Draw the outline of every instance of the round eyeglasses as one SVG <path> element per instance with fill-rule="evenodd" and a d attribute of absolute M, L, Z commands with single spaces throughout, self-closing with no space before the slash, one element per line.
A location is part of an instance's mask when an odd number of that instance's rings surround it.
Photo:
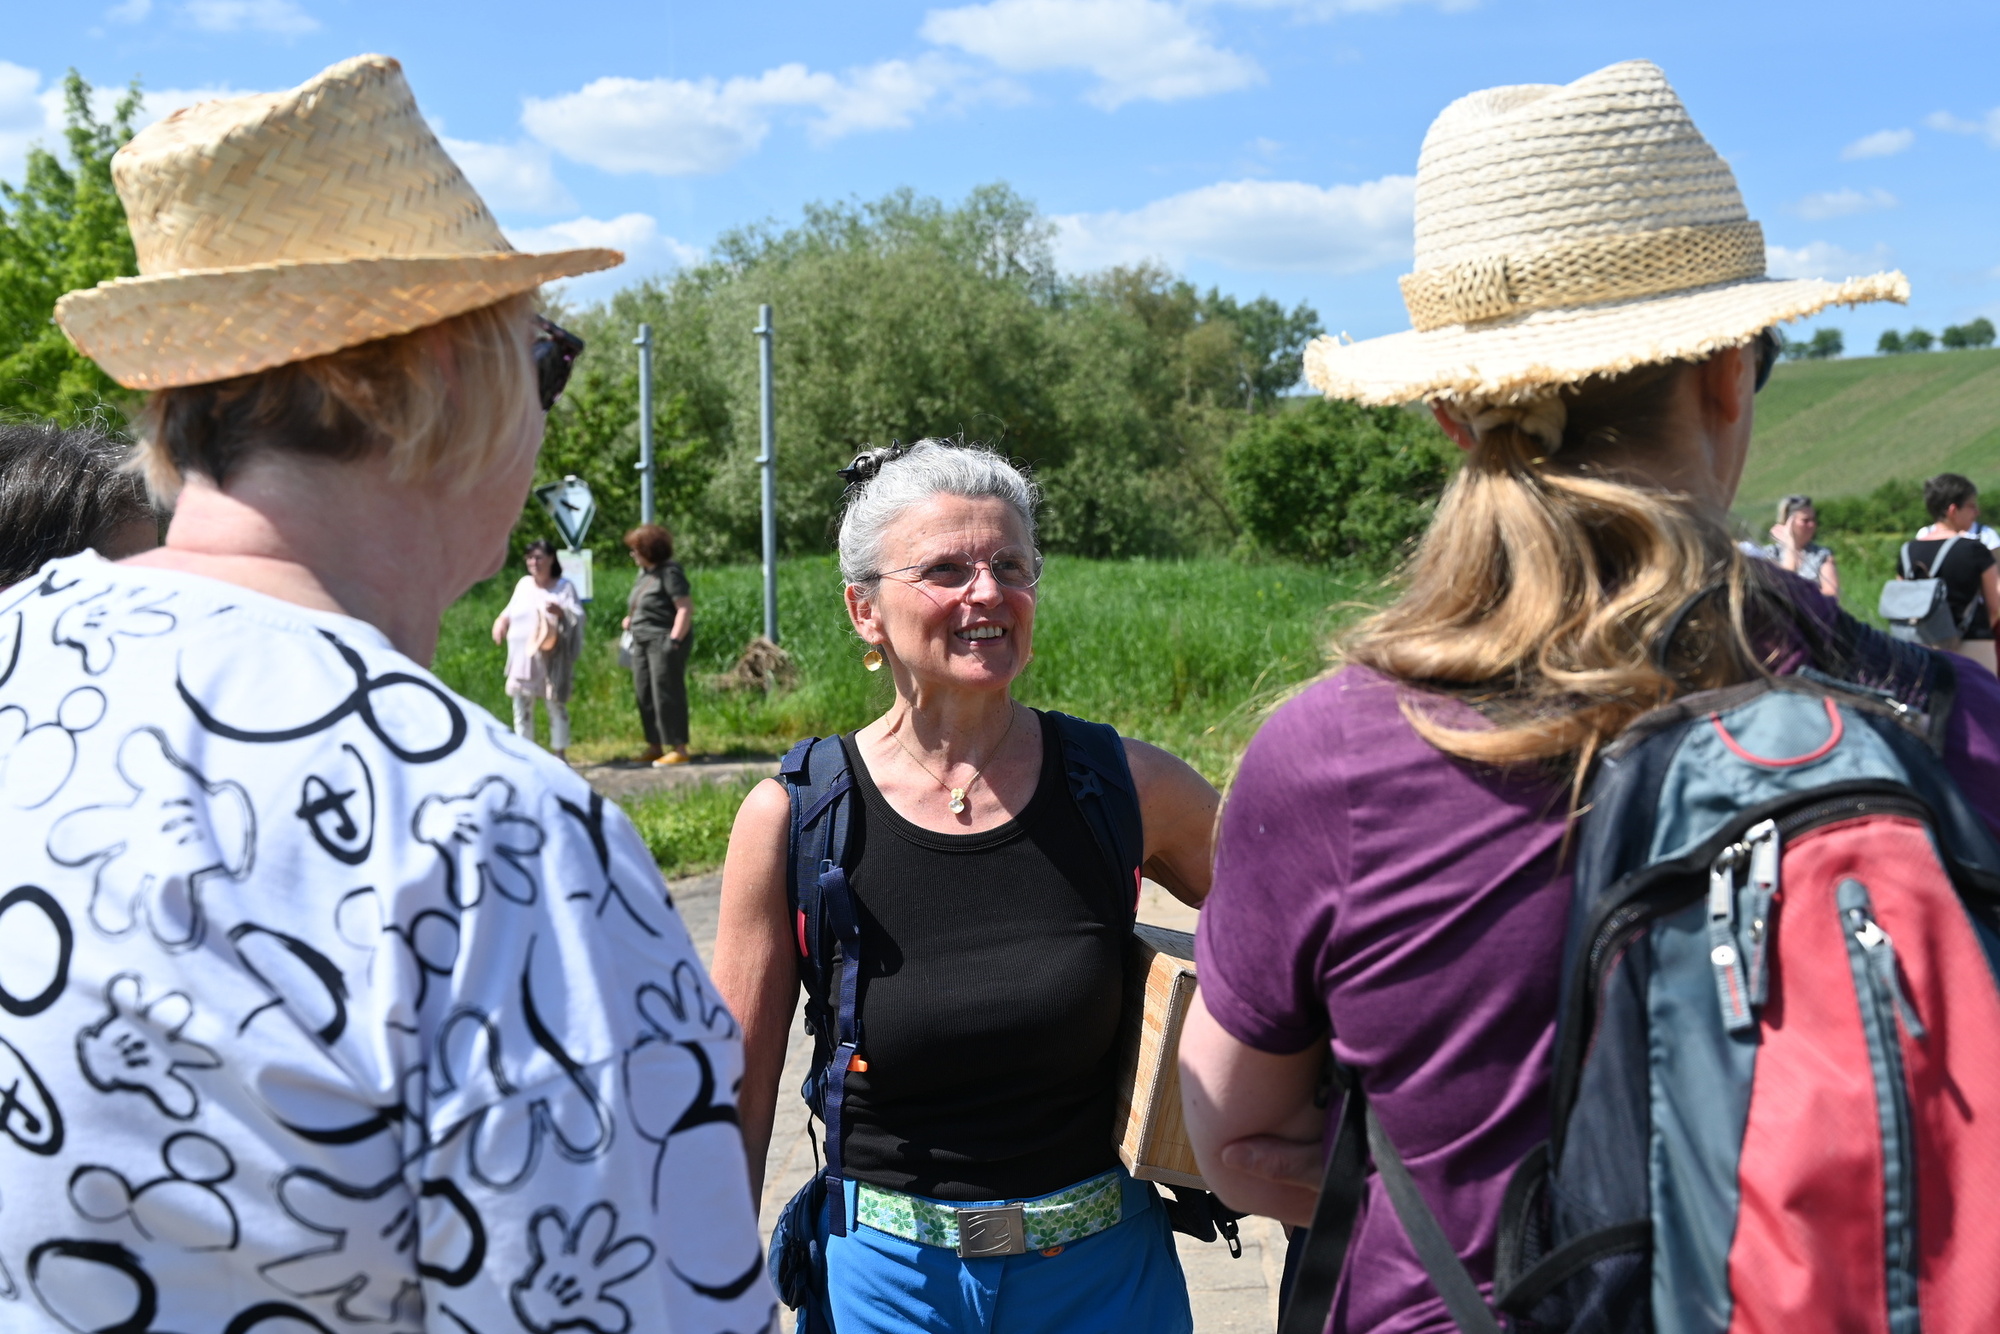
<path fill-rule="evenodd" d="M 940 589 L 959 589 L 974 579 L 978 567 L 985 566 L 1000 587 L 1012 590 L 1024 590 L 1035 586 L 1042 575 L 1043 559 L 1039 553 L 1018 547 L 1001 548 L 982 560 L 964 552 L 942 554 L 917 564 L 881 572 L 877 577 L 909 576 L 909 581 Z"/>

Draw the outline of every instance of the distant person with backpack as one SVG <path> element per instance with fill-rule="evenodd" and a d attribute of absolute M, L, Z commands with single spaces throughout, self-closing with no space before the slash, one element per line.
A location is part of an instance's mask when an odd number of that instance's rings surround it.
<path fill-rule="evenodd" d="M 1106 727 L 1015 703 L 1010 686 L 1032 659 L 1039 578 L 1034 483 L 994 451 L 928 440 L 866 452 L 854 461 L 838 543 L 847 607 L 869 671 L 886 670 L 895 692 L 886 714 L 855 732 L 801 744 L 740 809 L 725 862 L 715 976 L 746 1037 L 741 1126 L 752 1163 L 762 1168 L 801 975 L 817 1047 L 808 1100 L 826 1127 L 827 1168 L 792 1199 L 772 1241 L 773 1269 L 805 1332 L 1191 1330 L 1190 1304 L 1164 1207 L 1151 1185 L 1128 1177 L 1114 1153 L 1114 1097 L 1127 956 L 1141 869 L 1194 906 L 1207 895 L 1215 790 L 1178 758 Z"/>
<path fill-rule="evenodd" d="M 1777 522 L 1770 528 L 1771 544 L 1757 548 L 1756 553 L 1814 584 L 1829 598 L 1838 598 L 1841 589 L 1835 556 L 1830 549 L 1813 541 L 1818 531 L 1817 513 L 1810 498 L 1804 495 L 1788 495 L 1778 502 Z"/>
<path fill-rule="evenodd" d="M 1991 672 L 1996 670 L 1995 626 L 2000 624 L 2000 574 L 1992 548 L 1977 537 L 1978 492 L 1969 479 L 1949 472 L 1926 480 L 1923 499 L 1934 522 L 1903 547 L 1899 562 L 1904 578 L 1935 578 L 1943 582 L 1953 623 L 1960 638 L 1935 645 L 1978 662 Z"/>
<path fill-rule="evenodd" d="M 1634 60 L 1564 85 L 1486 89 L 1448 106 L 1426 136 L 1416 182 L 1416 271 L 1401 280 L 1414 331 L 1307 348 L 1306 377 L 1328 396 L 1379 405 L 1426 399 L 1464 457 L 1393 603 L 1346 635 L 1340 668 L 1287 702 L 1250 743 L 1222 816 L 1213 889 L 1197 933 L 1199 996 L 1179 1046 L 1189 1132 L 1205 1179 L 1227 1203 L 1305 1227 L 1283 1331 L 1498 1334 L 1496 1307 L 1535 1331 L 1914 1330 L 1921 1285 L 1925 1328 L 2000 1328 L 1989 1183 L 2000 1160 L 2000 1001 L 1972 911 L 1990 919 L 2000 862 L 2000 681 L 1953 673 L 1950 659 L 1863 627 L 1817 590 L 1740 551 L 1727 518 L 1752 436 L 1753 400 L 1779 354 L 1773 327 L 1837 303 L 1904 298 L 1903 277 L 1773 281 L 1729 167 L 1701 137 L 1658 67 Z"/>

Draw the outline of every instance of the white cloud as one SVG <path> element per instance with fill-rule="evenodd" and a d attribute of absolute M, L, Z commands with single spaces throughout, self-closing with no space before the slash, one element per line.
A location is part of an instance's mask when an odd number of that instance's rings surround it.
<path fill-rule="evenodd" d="M 43 89 L 39 72 L 0 60 L 0 179 L 20 181 L 28 148 L 37 144 L 52 151 L 62 150 L 66 115 L 65 95 L 60 82 Z M 233 89 L 211 87 L 146 89 L 133 126 L 142 129 L 180 108 L 211 99 L 245 95 Z M 101 85 L 92 89 L 91 111 L 101 121 L 110 121 L 125 88 Z"/>
<path fill-rule="evenodd" d="M 295 37 L 319 30 L 321 24 L 292 0 L 188 0 L 179 10 L 183 19 L 200 30 L 221 33 L 252 31 Z"/>
<path fill-rule="evenodd" d="M 498 211 L 516 210 L 537 213 L 558 213 L 576 209 L 576 201 L 554 174 L 549 148 L 531 143 L 501 144 L 457 139 L 440 135 L 441 143 L 491 208 Z"/>
<path fill-rule="evenodd" d="M 1884 129 L 1865 136 L 1847 145 L 1840 154 L 1842 160 L 1856 160 L 1897 155 L 1908 149 L 1916 137 L 1911 129 Z"/>
<path fill-rule="evenodd" d="M 1169 101 L 1224 92 L 1264 81 L 1264 73 L 1252 59 L 1216 45 L 1210 34 L 1195 24 L 1184 8 L 1163 0 L 993 0 L 989 3 L 928 12 L 919 30 L 926 40 L 981 56 L 1006 71 L 1021 73 L 1065 69 L 1087 70 L 1100 81 L 1087 95 L 1091 102 L 1110 110 L 1133 100 Z"/>
<path fill-rule="evenodd" d="M 143 21 L 150 16 L 154 0 L 123 0 L 106 12 L 106 18 L 114 22 L 135 24 Z"/>
<path fill-rule="evenodd" d="M 960 66 L 933 54 L 914 61 L 889 61 L 835 75 L 791 62 L 755 76 L 716 80 L 599 78 L 573 93 L 526 100 L 521 121 L 531 135 L 571 159 L 615 173 L 648 173 L 667 176 L 712 174 L 726 169 L 761 146 L 778 115 L 788 110 L 819 113 L 807 123 L 815 142 L 827 142 L 858 131 L 908 127 L 917 113 L 942 100 L 957 105 L 976 98 L 1006 96 L 1008 86 L 970 78 Z"/>
<path fill-rule="evenodd" d="M 1322 21 L 1348 14 L 1390 12 L 1424 0 L 1196 0 L 1197 3 L 1231 5 L 1235 7 L 1262 10 L 1287 10 L 1304 20 Z M 1428 0 L 1445 12 L 1464 12 L 1477 7 L 1479 0 Z"/>
<path fill-rule="evenodd" d="M 1946 111 L 1938 111 L 1925 118 L 1925 123 L 1929 128 L 1943 132 L 1982 135 L 1992 147 L 2000 148 L 2000 108 L 1993 108 L 1981 120 L 1963 120 Z"/>
<path fill-rule="evenodd" d="M 1882 270 L 1892 265 L 1888 247 L 1879 244 L 1866 256 L 1827 242 L 1815 241 L 1796 248 L 1767 243 L 1767 271 L 1773 278 L 1790 279 L 1811 278 L 1840 280 Z"/>
<path fill-rule="evenodd" d="M 1236 269 L 1352 273 L 1409 258 L 1412 242 L 1414 177 L 1390 176 L 1356 185 L 1318 186 L 1306 183 L 1245 180 L 1215 184 L 1158 200 L 1133 210 L 1055 216 L 1058 252 L 1065 268 L 1078 271 L 1155 258 L 1176 266 L 1192 261 L 1209 261 Z"/>
<path fill-rule="evenodd" d="M 626 262 L 618 268 L 563 281 L 564 296 L 572 302 L 585 303 L 600 300 L 648 275 L 699 263 L 704 251 L 660 232 L 655 217 L 634 211 L 607 220 L 584 216 L 543 227 L 503 229 L 509 241 L 524 253 L 607 246 L 625 252 Z"/>
<path fill-rule="evenodd" d="M 1808 220 L 1823 220 L 1896 207 L 1899 202 L 1893 194 L 1880 188 L 1864 191 L 1851 188 L 1811 193 L 1801 198 L 1793 208 L 1796 213 Z"/>

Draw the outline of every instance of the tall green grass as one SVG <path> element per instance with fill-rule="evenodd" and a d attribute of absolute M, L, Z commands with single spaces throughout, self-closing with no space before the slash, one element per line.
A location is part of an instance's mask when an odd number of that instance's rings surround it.
<path fill-rule="evenodd" d="M 1097 561 L 1057 556 L 1047 562 L 1037 619 L 1034 661 L 1015 688 L 1023 701 L 1096 719 L 1180 754 L 1214 780 L 1225 778 L 1265 707 L 1323 669 L 1327 639 L 1368 600 L 1381 598 L 1380 584 L 1363 576 L 1282 564 L 1249 564 L 1218 558 L 1181 561 Z M 699 754 L 748 755 L 779 753 L 801 736 L 853 729 L 883 712 L 892 701 L 889 681 L 860 667 L 861 646 L 847 623 L 836 564 L 829 555 L 783 561 L 779 573 L 780 639 L 800 671 L 798 686 L 770 694 L 716 691 L 711 682 L 761 629 L 760 570 L 753 566 L 690 568 L 696 639 L 690 665 L 692 745 Z M 617 629 L 633 579 L 631 569 L 600 570 L 571 702 L 574 759 L 602 760 L 642 746 L 629 675 L 616 664 Z M 448 684 L 505 718 L 509 705 L 502 688 L 504 654 L 489 633 L 520 572 L 514 570 L 476 587 L 447 612 L 434 669 Z"/>

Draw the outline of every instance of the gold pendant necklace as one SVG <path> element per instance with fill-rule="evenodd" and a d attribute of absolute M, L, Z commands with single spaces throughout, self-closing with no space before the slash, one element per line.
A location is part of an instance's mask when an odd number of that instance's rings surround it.
<path fill-rule="evenodd" d="M 1011 734 L 1015 711 L 1010 702 L 1008 725 L 999 741 L 984 762 L 976 768 L 972 776 L 963 787 L 952 786 L 943 779 L 919 756 L 903 742 L 899 729 L 890 733 L 901 749 L 942 787 L 949 792 L 948 810 L 955 815 L 962 815 L 968 807 L 967 793 L 983 774 L 985 768 L 1000 753 Z"/>

